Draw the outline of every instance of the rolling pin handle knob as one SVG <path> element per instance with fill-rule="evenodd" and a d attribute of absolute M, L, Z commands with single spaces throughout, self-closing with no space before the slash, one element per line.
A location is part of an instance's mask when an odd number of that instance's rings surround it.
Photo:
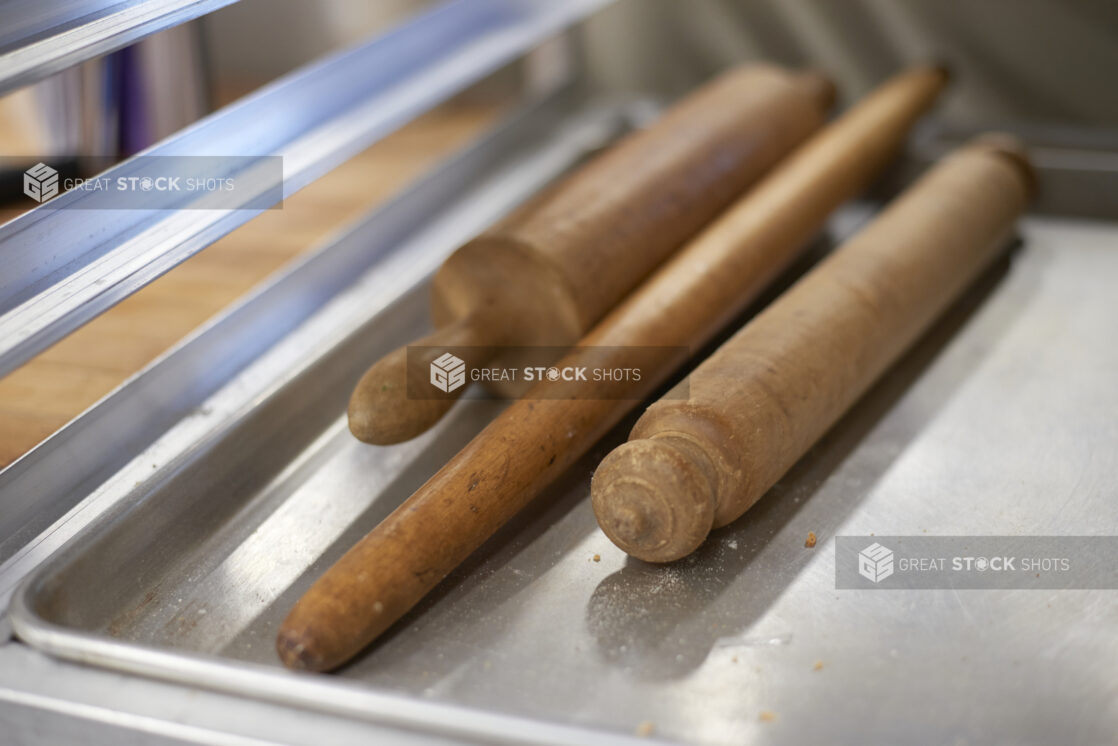
<path fill-rule="evenodd" d="M 630 555 L 649 562 L 669 562 L 690 554 L 703 542 L 713 526 L 716 506 L 716 484 L 712 462 L 697 445 L 685 439 L 666 436 L 631 441 L 614 450 L 601 464 L 594 475 L 592 493 L 594 510 L 600 525 L 611 540 Z"/>
<path fill-rule="evenodd" d="M 1014 135 L 1002 132 L 990 132 L 978 136 L 970 140 L 972 144 L 988 148 L 994 153 L 1003 158 L 1019 171 L 1023 182 L 1027 190 L 1030 200 L 1037 196 L 1038 188 L 1038 178 L 1024 142 Z"/>
<path fill-rule="evenodd" d="M 810 88 L 812 94 L 821 110 L 825 111 L 833 107 L 837 95 L 836 88 L 830 77 L 818 70 L 809 69 L 796 74 L 798 79 Z"/>
<path fill-rule="evenodd" d="M 485 326 L 478 317 L 471 314 L 414 342 L 411 346 L 429 348 L 409 362 L 408 346 L 398 348 L 382 358 L 366 371 L 352 393 L 347 412 L 349 427 L 353 435 L 363 442 L 375 445 L 393 445 L 416 437 L 435 425 L 453 405 L 465 387 L 460 388 L 444 396 L 437 396 L 427 388 L 428 363 L 450 347 L 477 347 L 472 363 L 480 365 L 487 361 L 480 358 L 482 349 L 492 343 L 484 334 Z M 417 390 L 431 395 L 415 396 Z"/>
<path fill-rule="evenodd" d="M 618 536 L 627 542 L 634 543 L 638 542 L 649 533 L 650 521 L 646 510 L 639 506 L 631 503 L 626 503 L 614 509 L 613 515 L 614 520 L 613 529 Z"/>

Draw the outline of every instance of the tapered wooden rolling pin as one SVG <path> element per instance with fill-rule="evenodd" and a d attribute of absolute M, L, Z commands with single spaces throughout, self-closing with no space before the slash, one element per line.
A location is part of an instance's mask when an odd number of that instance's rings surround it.
<path fill-rule="evenodd" d="M 655 389 L 681 360 L 674 346 L 698 347 L 752 300 L 792 261 L 834 208 L 857 193 L 895 154 L 912 124 L 931 104 L 946 81 L 942 70 L 923 66 L 897 76 L 815 136 L 648 279 L 605 318 L 556 367 L 629 368 L 641 346 L 656 346 L 665 356 L 650 364 L 647 355 L 636 356 L 650 368 L 628 384 L 630 399 L 618 398 L 616 388 L 592 379 L 574 384 L 536 384 L 523 399 L 514 402 L 425 484 L 331 567 L 294 606 L 278 634 L 277 649 L 285 665 L 323 671 L 344 663 L 385 630 L 586 451 L 640 399 Z"/>
<path fill-rule="evenodd" d="M 677 103 L 649 128 L 632 134 L 488 231 L 461 247 L 439 269 L 432 284 L 432 317 L 437 331 L 413 345 L 428 348 L 428 360 L 416 349 L 410 359 L 404 346 L 374 364 L 355 387 L 348 410 L 350 430 L 362 441 L 383 445 L 401 442 L 421 434 L 441 418 L 461 392 L 433 399 L 426 378 L 429 363 L 448 345 L 487 348 L 497 357 L 492 364 L 501 366 L 500 347 L 572 345 L 647 274 L 823 123 L 834 95 L 830 82 L 816 72 L 795 73 L 767 65 L 748 65 L 726 72 Z M 512 384 L 502 394 L 524 393 Z M 478 349 L 470 361 L 482 365 Z"/>
<path fill-rule="evenodd" d="M 1012 141 L 979 141 L 954 153 L 910 188 L 865 229 L 843 245 L 724 344 L 689 376 L 689 397 L 657 401 L 637 422 L 628 441 L 603 459 L 592 480 L 592 501 L 600 526 L 614 543 L 631 555 L 652 562 L 674 561 L 696 550 L 712 528 L 730 524 L 750 508 L 991 263 L 1005 245 L 1030 196 L 1032 175 L 1023 153 Z"/>

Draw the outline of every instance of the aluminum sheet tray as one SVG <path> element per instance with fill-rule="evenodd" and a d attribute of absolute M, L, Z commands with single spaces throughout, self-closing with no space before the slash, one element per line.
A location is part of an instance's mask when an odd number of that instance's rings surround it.
<path fill-rule="evenodd" d="M 191 416 L 167 432 L 92 495 L 85 508 L 101 515 L 28 579 L 11 600 L 12 625 L 23 642 L 63 659 L 193 686 L 201 703 L 214 691 L 365 723 L 458 740 L 557 743 L 624 741 L 638 734 L 693 743 L 1102 743 L 1118 732 L 1118 594 L 1104 591 L 836 591 L 833 536 L 840 534 L 1118 534 L 1118 292 L 1118 227 L 1105 223 L 1028 218 L 1015 248 L 743 519 L 716 533 L 697 555 L 670 566 L 652 566 L 628 559 L 598 531 L 588 500 L 589 478 L 600 457 L 625 437 L 626 421 L 361 657 L 336 675 L 291 674 L 280 667 L 272 646 L 278 625 L 292 603 L 332 561 L 418 487 L 501 408 L 497 402 L 466 401 L 433 431 L 410 443 L 384 448 L 359 444 L 345 430 L 344 408 L 351 386 L 371 359 L 427 330 L 425 275 L 452 246 L 565 166 L 625 117 L 598 110 L 532 125 L 551 150 L 525 146 L 526 160 L 460 161 L 446 178 L 477 178 L 465 202 L 416 205 L 430 212 L 422 232 L 400 236 L 351 284 L 320 305 L 295 312 L 298 323 L 219 385 Z M 833 231 L 848 235 L 867 212 L 854 206 L 840 212 Z M 266 334 L 268 316 L 240 330 L 212 327 L 206 334 Z M 809 530 L 820 538 L 814 550 L 803 546 Z M 291 292 L 282 282 L 263 292 Z"/>

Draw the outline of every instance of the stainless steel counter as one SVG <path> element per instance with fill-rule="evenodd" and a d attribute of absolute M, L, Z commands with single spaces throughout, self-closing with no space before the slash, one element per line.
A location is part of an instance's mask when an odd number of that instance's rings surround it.
<path fill-rule="evenodd" d="M 0 720 L 19 738 L 92 720 L 101 729 L 122 727 L 194 742 L 317 742 L 326 726 L 334 743 L 390 729 L 403 740 L 429 734 L 490 741 L 582 742 L 590 728 L 597 738 L 630 736 L 648 722 L 663 739 L 708 743 L 898 742 L 1005 743 L 1104 742 L 1118 728 L 1118 682 L 1113 675 L 1118 598 L 1109 591 L 835 591 L 832 537 L 837 534 L 1110 534 L 1118 530 L 1113 474 L 1118 473 L 1117 296 L 1118 228 L 1102 223 L 1031 218 L 1023 224 L 1023 244 L 981 282 L 745 519 L 717 533 L 698 556 L 667 568 L 627 560 L 597 531 L 587 498 L 589 476 L 597 459 L 624 435 L 620 428 L 521 518 L 455 573 L 392 633 L 337 676 L 298 676 L 279 670 L 270 646 L 277 625 L 290 603 L 325 565 L 421 482 L 500 405 L 474 400 L 422 440 L 391 448 L 366 447 L 349 438 L 340 415 L 345 391 L 323 392 L 322 378 L 289 374 L 226 435 L 187 452 L 159 485 L 116 506 L 123 514 L 57 554 L 16 599 L 13 616 L 23 641 L 0 646 Z M 407 298 L 393 309 L 397 326 L 409 332 L 422 326 L 422 304 Z M 333 414 L 311 415 L 318 397 L 335 400 Z M 356 373 L 359 363 L 334 356 L 329 367 Z M 848 211 L 840 229 L 848 232 L 865 213 Z M 803 547 L 808 530 L 821 537 L 814 550 Z"/>
<path fill-rule="evenodd" d="M 1117 597 L 1114 591 L 871 591 L 834 589 L 835 535 L 1114 535 L 1118 530 L 1118 292 L 1118 224 L 1033 216 L 1022 223 L 1022 241 L 750 512 L 685 561 L 661 568 L 627 560 L 597 529 L 588 501 L 589 477 L 600 458 L 626 435 L 626 421 L 361 657 L 334 676 L 283 671 L 273 651 L 274 632 L 290 605 L 333 560 L 422 483 L 501 409 L 499 402 L 471 400 L 420 440 L 385 449 L 359 444 L 345 430 L 344 407 L 353 384 L 371 360 L 427 330 L 426 279 L 452 249 L 652 110 L 651 103 L 587 100 L 577 86 L 535 103 L 223 314 L 0 476 L 0 740 L 0 745 L 51 743 L 335 744 L 380 742 L 623 743 L 639 738 L 696 743 L 1102 743 L 1118 732 Z M 1063 156 L 1051 169 L 1064 203 L 1097 200 L 1114 169 L 1080 168 Z M 845 206 L 829 225 L 834 240 L 850 235 L 873 211 L 869 203 Z"/>

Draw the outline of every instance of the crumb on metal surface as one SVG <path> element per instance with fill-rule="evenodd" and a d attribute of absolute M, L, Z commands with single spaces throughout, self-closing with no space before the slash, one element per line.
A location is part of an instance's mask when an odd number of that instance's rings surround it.
<path fill-rule="evenodd" d="M 760 712 L 759 717 L 760 722 L 772 722 L 776 720 L 776 714 L 771 711 L 765 710 Z"/>
<path fill-rule="evenodd" d="M 655 732 L 655 725 L 649 721 L 642 721 L 635 729 L 635 734 L 640 737 L 649 737 Z"/>
<path fill-rule="evenodd" d="M 806 540 L 804 546 L 807 548 L 814 548 L 817 542 L 817 538 L 814 532 L 809 532 Z"/>
<path fill-rule="evenodd" d="M 813 667 L 813 671 L 819 671 L 823 670 L 824 666 L 824 662 L 820 660 L 816 661 Z"/>
<path fill-rule="evenodd" d="M 592 558 L 593 562 L 600 562 L 601 558 L 601 554 L 594 554 Z"/>

